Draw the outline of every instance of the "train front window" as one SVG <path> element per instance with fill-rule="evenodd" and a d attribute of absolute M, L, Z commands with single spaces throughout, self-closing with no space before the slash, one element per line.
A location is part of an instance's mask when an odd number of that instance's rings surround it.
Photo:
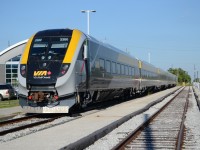
<path fill-rule="evenodd" d="M 45 55 L 46 50 L 48 46 L 48 43 L 34 43 L 32 48 L 31 51 L 31 55 L 35 56 L 38 55 Z"/>
<path fill-rule="evenodd" d="M 71 38 L 69 37 L 44 37 L 40 38 L 35 38 L 31 47 L 29 58 L 35 60 L 63 60 L 64 57 L 66 53 L 67 48 L 69 44 L 69 42 Z"/>
<path fill-rule="evenodd" d="M 51 41 L 50 45 L 51 44 L 48 51 L 48 54 L 63 55 L 66 53 L 66 49 L 67 49 L 69 39 L 67 38 L 52 38 Z"/>

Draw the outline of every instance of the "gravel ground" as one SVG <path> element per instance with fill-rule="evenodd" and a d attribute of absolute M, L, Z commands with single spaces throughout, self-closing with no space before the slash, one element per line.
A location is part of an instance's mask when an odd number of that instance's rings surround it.
<path fill-rule="evenodd" d="M 3 131 L 11 129 L 18 127 L 19 127 L 32 123 L 34 123 L 45 120 L 47 119 L 39 118 L 32 118 L 32 119 L 19 122 L 14 123 L 4 126 L 0 128 L 0 131 Z"/>
<path fill-rule="evenodd" d="M 119 143 L 119 141 L 125 137 L 132 131 L 136 129 L 144 120 L 149 118 L 145 116 L 150 116 L 166 103 L 169 99 L 170 98 L 165 99 L 165 100 L 149 109 L 149 110 L 141 114 L 134 117 L 130 120 L 125 123 L 102 138 L 94 143 L 94 144 L 87 148 L 87 150 L 99 150 L 112 149 L 115 145 Z M 186 133 L 185 140 L 183 148 L 186 149 L 200 149 L 200 131 L 199 129 L 200 121 L 199 117 L 200 115 L 193 92 L 191 92 L 189 100 L 189 107 L 186 116 L 185 125 L 186 129 Z"/>
<path fill-rule="evenodd" d="M 102 138 L 97 141 L 92 145 L 85 149 L 88 150 L 104 150 L 111 149 L 116 145 L 125 137 L 132 131 L 134 130 L 141 124 L 146 120 L 153 114 L 156 112 L 172 98 L 174 94 L 178 93 L 177 92 L 167 98 L 161 102 L 155 105 L 148 110 L 141 114 L 134 117 L 120 126 L 116 129 L 111 132 Z"/>
<path fill-rule="evenodd" d="M 48 123 L 45 123 L 45 124 L 30 128 L 27 128 L 27 129 L 12 133 L 2 136 L 0 136 L 0 143 L 1 143 L 13 140 L 17 138 L 31 134 L 36 132 L 39 131 L 52 127 L 59 125 L 60 125 L 78 118 L 86 116 L 90 114 L 92 114 L 99 111 L 100 110 L 91 110 L 91 111 L 80 113 L 79 116 L 69 117 L 70 116 L 62 117 L 60 118 Z M 28 121 L 24 121 L 20 124 L 23 125 L 28 124 L 38 121 L 42 119 L 33 119 Z M 7 129 L 12 128 L 15 126 L 15 124 L 12 124 L 12 125 L 0 128 L 0 131 Z M 20 118 L 25 116 L 24 114 L 20 114 L 14 117 L 13 118 L 13 119 Z M 16 123 L 16 127 L 17 125 L 18 127 L 19 123 Z"/>
<path fill-rule="evenodd" d="M 187 112 L 185 124 L 186 130 L 186 137 L 184 145 L 184 149 L 200 149 L 200 113 L 198 108 L 196 102 L 193 92 L 192 93 L 189 99 L 189 107 Z"/>
<path fill-rule="evenodd" d="M 7 134 L 3 136 L 0 136 L 0 143 L 6 142 L 12 140 L 13 140 L 20 137 L 25 136 L 29 134 L 34 133 L 38 131 L 40 131 L 51 127 L 65 123 L 74 119 L 76 118 L 74 117 L 62 117 L 60 118 L 55 120 L 51 122 L 41 125 L 31 128 L 27 128 L 27 129 L 12 133 Z M 41 119 L 32 119 L 34 120 L 27 121 L 22 123 L 23 125 L 28 124 L 30 124 L 32 122 L 36 122 Z M 6 126 L 6 129 L 13 128 L 14 126 L 14 124 L 13 124 L 9 126 Z M 2 127 L 2 131 L 3 129 L 5 127 Z"/>
<path fill-rule="evenodd" d="M 21 106 L 15 106 L 17 107 L 5 108 L 1 108 L 0 111 L 0 116 L 6 116 L 14 114 L 18 114 L 22 113 L 22 111 Z"/>

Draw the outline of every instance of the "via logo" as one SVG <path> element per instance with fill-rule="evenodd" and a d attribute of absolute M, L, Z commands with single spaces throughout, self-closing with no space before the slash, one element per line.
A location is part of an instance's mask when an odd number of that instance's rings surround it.
<path fill-rule="evenodd" d="M 34 71 L 34 77 L 43 76 L 47 76 L 47 71 Z"/>

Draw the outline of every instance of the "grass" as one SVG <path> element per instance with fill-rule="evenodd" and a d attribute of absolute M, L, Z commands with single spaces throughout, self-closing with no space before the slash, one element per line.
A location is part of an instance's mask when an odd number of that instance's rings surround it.
<path fill-rule="evenodd" d="M 16 100 L 8 100 L 0 101 L 0 109 L 3 108 L 7 108 L 12 107 L 19 106 L 19 100 L 18 99 Z"/>

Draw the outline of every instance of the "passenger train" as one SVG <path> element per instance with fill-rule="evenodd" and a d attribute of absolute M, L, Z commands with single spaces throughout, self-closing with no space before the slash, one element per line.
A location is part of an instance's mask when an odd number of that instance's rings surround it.
<path fill-rule="evenodd" d="M 20 61 L 20 64 L 18 68 L 19 92 L 19 98 L 20 104 L 24 111 L 28 113 L 69 113 L 70 108 L 74 106 L 83 107 L 87 106 L 87 104 L 112 99 L 116 97 L 130 97 L 138 93 L 144 92 L 150 89 L 154 90 L 176 86 L 177 76 L 159 69 L 148 63 L 137 59 L 122 51 L 108 44 L 101 42 L 90 36 L 76 29 L 52 29 L 38 32 L 30 38 L 26 45 Z"/>

